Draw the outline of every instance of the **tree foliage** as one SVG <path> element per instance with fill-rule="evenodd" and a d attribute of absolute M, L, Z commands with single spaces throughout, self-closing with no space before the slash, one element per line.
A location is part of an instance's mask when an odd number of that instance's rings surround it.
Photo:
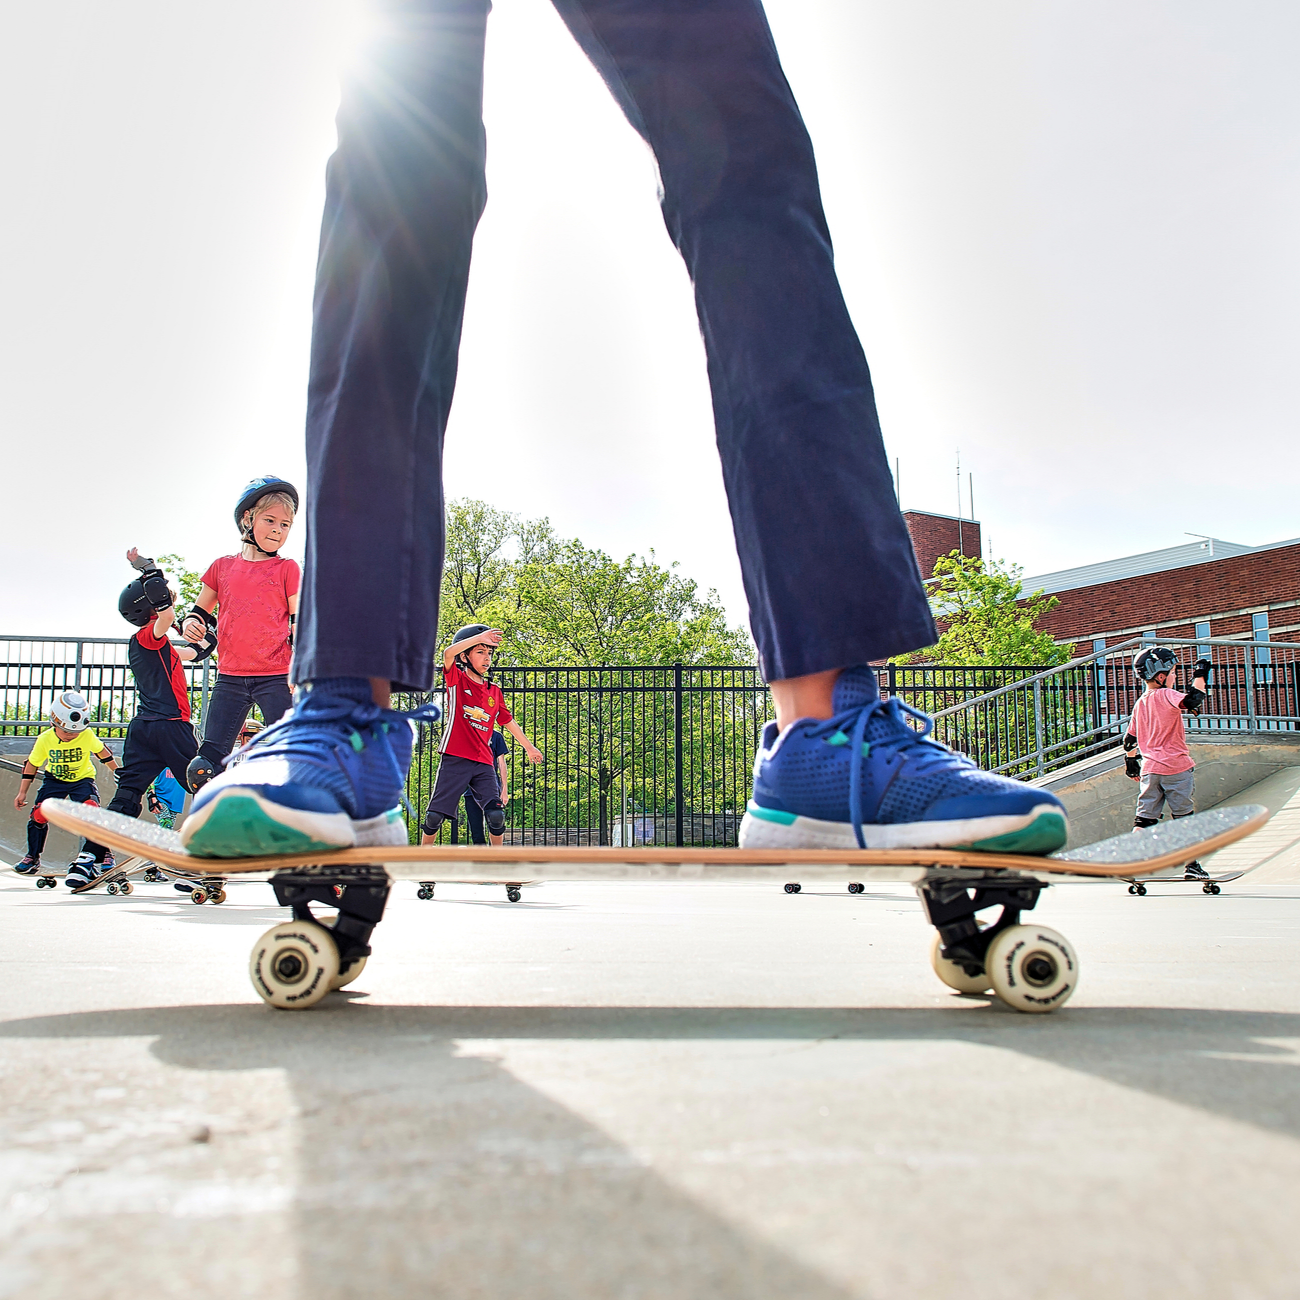
<path fill-rule="evenodd" d="M 476 621 L 500 628 L 505 636 L 496 662 L 535 666 L 563 664 L 746 664 L 754 662 L 754 649 L 745 631 L 729 624 L 716 591 L 701 592 L 698 584 L 650 557 L 630 556 L 620 561 L 575 539 L 558 539 L 548 519 L 526 520 L 480 501 L 461 499 L 448 504 L 446 552 L 439 623 L 439 646 L 449 644 L 457 628 Z"/>
<path fill-rule="evenodd" d="M 201 573 L 189 568 L 184 558 L 177 553 L 158 556 L 157 563 L 172 579 L 176 585 L 180 604 L 191 607 L 200 594 L 202 587 Z"/>
<path fill-rule="evenodd" d="M 930 589 L 931 606 L 942 633 L 935 646 L 895 658 L 892 662 L 943 665 L 1009 665 L 1054 666 L 1068 661 L 1070 648 L 1056 645 L 1050 634 L 1035 627 L 1038 620 L 1060 603 L 1056 597 L 1037 592 L 1023 596 L 1022 566 L 964 556 L 955 550 L 935 562 L 935 580 Z"/>

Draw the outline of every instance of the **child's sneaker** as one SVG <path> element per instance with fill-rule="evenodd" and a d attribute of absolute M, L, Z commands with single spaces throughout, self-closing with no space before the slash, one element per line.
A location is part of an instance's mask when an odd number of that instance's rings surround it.
<path fill-rule="evenodd" d="M 39 870 L 40 864 L 40 856 L 28 853 L 14 866 L 15 871 L 21 874 L 27 875 L 34 874 Z"/>
<path fill-rule="evenodd" d="M 65 884 L 68 888 L 73 889 L 91 882 L 116 865 L 111 854 L 107 854 L 102 862 L 97 862 L 90 852 L 81 852 L 67 870 L 65 877 Z"/>
<path fill-rule="evenodd" d="M 755 762 L 753 793 L 738 836 L 741 847 L 898 849 L 920 847 L 966 848 L 1008 853 L 1045 854 L 1064 845 L 1068 831 L 1065 807 L 1053 794 L 1012 779 L 980 770 L 971 760 L 930 739 L 933 721 L 897 698 L 881 701 L 871 668 L 861 665 L 842 672 L 834 687 L 835 716 L 828 720 L 801 719 L 780 734 L 774 722 L 766 726 Z M 920 733 L 908 724 L 908 716 L 924 722 Z"/>
<path fill-rule="evenodd" d="M 1184 866 L 1185 879 L 1192 880 L 1210 880 L 1209 874 L 1198 861 L 1192 861 Z"/>
<path fill-rule="evenodd" d="M 435 705 L 425 705 L 409 714 L 380 708 L 373 703 L 365 679 L 333 679 L 300 690 L 291 711 L 237 752 L 241 760 L 199 789 L 181 833 L 187 851 L 200 857 L 238 857 L 286 854 L 341 848 L 406 844 L 409 840 L 401 811 L 412 746 L 412 721 L 435 721 L 441 714 Z"/>

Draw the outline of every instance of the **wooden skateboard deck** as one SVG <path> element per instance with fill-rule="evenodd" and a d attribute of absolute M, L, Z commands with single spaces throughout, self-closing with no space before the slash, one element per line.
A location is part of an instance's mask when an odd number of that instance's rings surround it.
<path fill-rule="evenodd" d="M 1255 868 L 1225 873 L 1211 873 L 1205 876 L 1192 876 L 1184 873 L 1165 875 L 1145 875 L 1141 879 L 1128 877 L 1122 878 L 1128 881 L 1128 893 L 1138 895 L 1146 895 L 1148 884 L 1200 884 L 1203 893 L 1214 895 L 1220 894 L 1222 884 L 1239 879 Z"/>
<path fill-rule="evenodd" d="M 129 895 L 134 891 L 131 877 L 141 875 L 154 869 L 169 882 L 183 882 L 192 885 L 190 896 L 194 903 L 213 902 L 225 902 L 225 876 L 214 873 L 184 870 L 158 863 L 149 858 L 137 855 L 129 858 L 93 879 L 74 888 L 71 892 L 76 895 L 95 891 L 102 886 L 107 893 Z M 193 859 L 195 863 L 214 860 Z"/>
<path fill-rule="evenodd" d="M 1165 871 L 1245 837 L 1267 822 L 1268 810 L 1258 805 L 1246 805 L 1206 812 L 1048 856 L 1016 855 L 949 849 L 855 850 L 794 850 L 722 848 L 510 846 L 386 846 L 249 858 L 197 858 L 185 851 L 178 833 L 97 807 L 49 799 L 42 806 L 51 823 L 125 852 L 146 856 L 159 865 L 197 874 L 229 875 L 307 867 L 383 866 L 391 879 L 464 883 L 501 882 L 506 863 L 527 864 L 523 877 L 550 880 L 788 880 L 794 867 L 802 879 L 836 882 L 865 879 L 914 883 L 936 872 L 955 877 L 1024 874 L 1048 881 L 1070 876 L 1129 879 Z"/>

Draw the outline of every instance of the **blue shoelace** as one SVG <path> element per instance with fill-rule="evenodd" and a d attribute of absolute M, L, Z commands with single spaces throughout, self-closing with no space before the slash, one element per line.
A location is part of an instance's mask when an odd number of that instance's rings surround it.
<path fill-rule="evenodd" d="M 849 811 L 858 848 L 867 849 L 861 826 L 864 820 L 862 801 L 862 763 L 872 747 L 889 751 L 919 750 L 918 772 L 923 773 L 937 766 L 974 766 L 972 761 L 929 738 L 935 724 L 928 715 L 895 697 L 885 700 L 878 699 L 839 715 L 809 730 L 809 737 L 825 739 L 829 743 L 850 744 L 849 782 Z M 868 726 L 876 715 L 884 715 L 895 724 L 894 734 L 869 744 L 865 739 Z M 920 732 L 911 727 L 905 719 L 909 716 L 923 723 Z"/>

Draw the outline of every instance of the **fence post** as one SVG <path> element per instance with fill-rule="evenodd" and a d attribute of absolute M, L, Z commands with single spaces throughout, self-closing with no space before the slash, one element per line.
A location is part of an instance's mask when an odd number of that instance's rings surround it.
<path fill-rule="evenodd" d="M 1042 684 L 1041 679 L 1035 678 L 1033 685 L 1034 728 L 1036 755 L 1036 763 L 1037 775 L 1041 777 L 1044 772 L 1042 712 Z"/>
<path fill-rule="evenodd" d="M 1254 733 L 1257 729 L 1256 704 L 1254 686 L 1254 653 L 1250 642 L 1243 642 L 1244 650 L 1246 689 L 1248 731 Z"/>
<path fill-rule="evenodd" d="M 73 688 L 79 692 L 81 688 L 83 661 L 83 642 L 79 639 L 76 644 L 76 651 Z"/>
<path fill-rule="evenodd" d="M 890 698 L 896 697 L 897 691 L 897 666 L 891 662 L 887 667 L 887 691 Z"/>
<path fill-rule="evenodd" d="M 682 679 L 683 665 L 677 662 L 674 666 L 674 746 L 675 764 L 674 787 L 675 811 L 675 844 L 679 847 L 684 846 L 684 826 L 683 735 L 682 719 L 683 705 L 683 683 Z"/>
<path fill-rule="evenodd" d="M 203 662 L 203 669 L 201 682 L 200 721 L 203 734 L 206 739 L 206 707 L 209 695 L 209 682 L 210 658 L 206 658 Z"/>

